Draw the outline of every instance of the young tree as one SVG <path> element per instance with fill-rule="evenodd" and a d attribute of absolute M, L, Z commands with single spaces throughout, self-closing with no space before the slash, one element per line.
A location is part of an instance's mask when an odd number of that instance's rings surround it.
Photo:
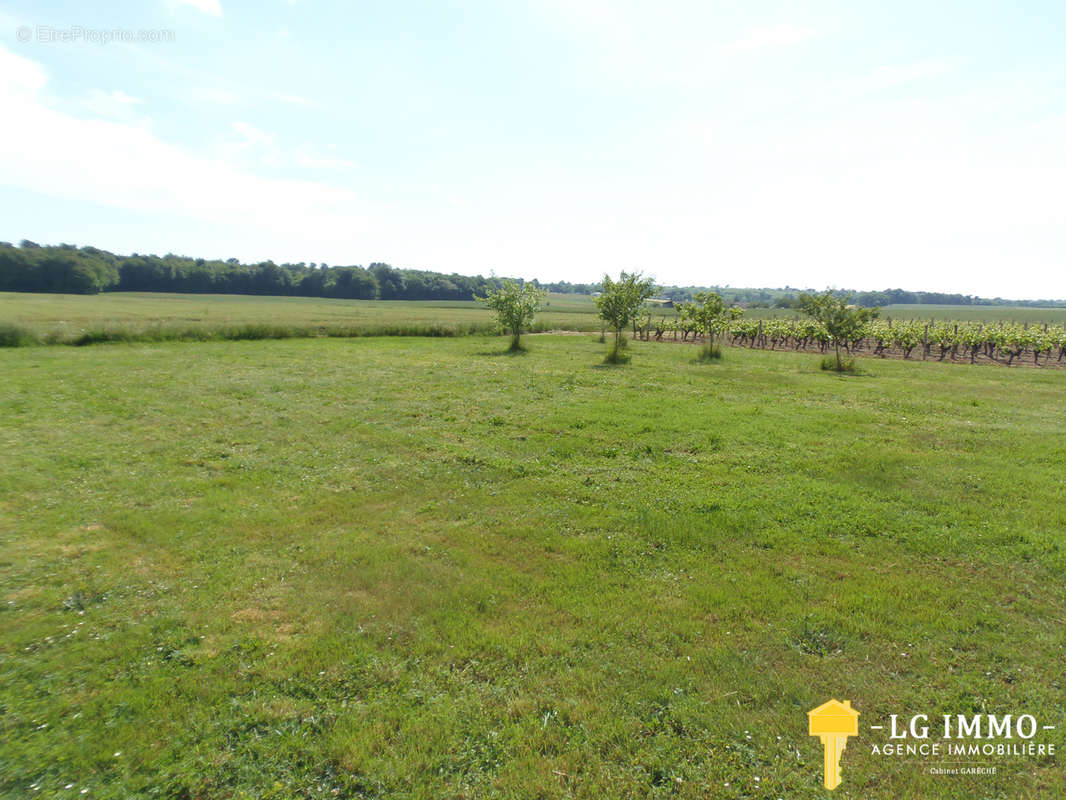
<path fill-rule="evenodd" d="M 822 324 L 835 348 L 836 355 L 835 370 L 839 372 L 851 369 L 841 361 L 840 349 L 841 343 L 853 341 L 864 337 L 866 324 L 879 315 L 879 308 L 865 308 L 848 305 L 849 296 L 837 297 L 831 290 L 819 295 L 802 294 L 797 304 L 807 314 Z"/>
<path fill-rule="evenodd" d="M 513 281 L 505 281 L 500 288 L 488 291 L 486 297 L 476 297 L 494 311 L 498 325 L 512 336 L 509 351 L 515 352 L 523 349 L 520 343 L 520 337 L 523 331 L 531 327 L 536 313 L 546 296 L 546 292 L 531 284 L 520 285 Z"/>
<path fill-rule="evenodd" d="M 721 357 L 720 340 L 731 321 L 743 315 L 743 310 L 736 307 L 727 307 L 721 296 L 715 292 L 700 292 L 694 295 L 695 302 L 683 304 L 681 312 L 693 329 L 706 336 L 705 344 L 700 357 L 705 360 Z"/>
<path fill-rule="evenodd" d="M 594 300 L 600 317 L 614 333 L 613 345 L 605 360 L 606 363 L 624 363 L 627 359 L 620 353 L 624 346 L 623 332 L 629 323 L 634 319 L 645 300 L 652 296 L 655 286 L 653 278 L 644 278 L 639 272 L 631 273 L 621 272 L 619 280 L 615 282 L 606 273 L 602 281 L 602 294 Z"/>

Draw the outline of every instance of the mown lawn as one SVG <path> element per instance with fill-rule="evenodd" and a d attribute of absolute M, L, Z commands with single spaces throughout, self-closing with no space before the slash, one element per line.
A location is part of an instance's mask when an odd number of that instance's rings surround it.
<path fill-rule="evenodd" d="M 0 791 L 5 797 L 732 798 L 823 797 L 821 744 L 807 734 L 806 712 L 833 696 L 862 712 L 860 735 L 845 749 L 839 798 L 1050 797 L 1066 795 L 1062 758 L 1004 759 L 994 777 L 931 777 L 918 758 L 873 756 L 869 747 L 888 714 L 1031 713 L 1055 729 L 1037 737 L 1061 745 L 1066 695 L 1066 376 L 1062 372 L 861 360 L 866 376 L 842 378 L 818 370 L 819 356 L 730 349 L 721 364 L 696 365 L 689 345 L 634 343 L 629 367 L 605 368 L 594 336 L 538 336 L 524 356 L 503 356 L 503 339 L 331 339 L 0 350 Z"/>

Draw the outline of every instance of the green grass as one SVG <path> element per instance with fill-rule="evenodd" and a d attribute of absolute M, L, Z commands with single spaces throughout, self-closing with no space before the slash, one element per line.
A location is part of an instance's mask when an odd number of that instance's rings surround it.
<path fill-rule="evenodd" d="M 1066 308 L 1060 307 L 1047 308 L 1043 307 L 997 306 L 900 305 L 883 306 L 882 314 L 893 319 L 934 319 L 940 321 L 974 321 L 990 323 L 1000 322 L 1066 324 Z"/>
<path fill-rule="evenodd" d="M 1063 797 L 1066 774 L 1055 760 L 1005 761 L 991 778 L 933 778 L 912 759 L 872 757 L 867 725 L 895 713 L 1035 713 L 1061 747 L 1066 721 L 1062 667 L 1066 613 L 1066 412 L 1061 372 L 954 369 L 950 365 L 862 360 L 866 375 L 843 378 L 820 371 L 819 356 L 730 349 L 718 364 L 693 363 L 693 349 L 633 342 L 630 366 L 606 368 L 594 336 L 531 337 L 528 353 L 504 358 L 505 338 L 248 341 L 7 350 L 0 353 L 0 797 L 87 797 L 681 798 L 821 798 L 821 745 L 806 733 L 806 711 L 834 696 L 862 711 L 863 734 L 847 746 L 839 797 Z"/>
<path fill-rule="evenodd" d="M 495 327 L 492 313 L 479 303 L 458 301 L 371 301 L 241 295 L 207 295 L 151 293 L 109 293 L 87 296 L 0 292 L 0 346 L 41 343 L 87 344 L 103 341 L 144 341 L 372 336 L 376 335 L 452 336 L 474 333 L 491 333 Z M 598 330 L 599 326 L 590 297 L 551 294 L 543 311 L 537 315 L 537 330 Z"/>

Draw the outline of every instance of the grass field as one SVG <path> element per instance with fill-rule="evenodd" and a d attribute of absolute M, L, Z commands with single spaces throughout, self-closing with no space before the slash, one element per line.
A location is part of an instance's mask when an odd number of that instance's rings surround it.
<path fill-rule="evenodd" d="M 95 295 L 56 295 L 0 292 L 0 323 L 11 323 L 27 329 L 38 339 L 74 340 L 85 331 L 142 333 L 148 332 L 203 331 L 267 325 L 298 332 L 302 329 L 315 334 L 352 335 L 403 334 L 424 335 L 430 331 L 490 333 L 494 327 L 492 313 L 479 303 L 462 301 L 376 301 L 244 295 L 206 295 L 154 293 L 107 293 Z M 551 295 L 537 319 L 539 329 L 600 330 L 591 299 L 585 296 Z"/>
<path fill-rule="evenodd" d="M 454 339 L 391 338 L 146 344 L 0 350 L 0 709 L 0 794 L 5 797 L 345 798 L 821 798 L 822 745 L 807 734 L 806 712 L 833 696 L 860 709 L 862 732 L 845 750 L 840 798 L 1009 798 L 1066 796 L 1062 758 L 1004 759 L 996 776 L 931 777 L 916 758 L 873 756 L 870 724 L 887 723 L 888 714 L 1029 713 L 1055 728 L 1038 739 L 1062 744 L 1066 631 L 1066 410 L 1061 372 L 958 369 L 935 363 L 871 362 L 861 378 L 823 374 L 817 356 L 732 349 L 718 365 L 695 365 L 691 348 L 635 342 L 630 366 L 604 369 L 595 336 L 538 336 L 525 356 L 501 356 L 504 340 L 477 336 Z"/>
<path fill-rule="evenodd" d="M 106 293 L 95 295 L 65 295 L 0 292 L 0 325 L 11 324 L 25 330 L 37 341 L 91 342 L 125 338 L 235 338 L 246 339 L 315 336 L 408 335 L 450 335 L 468 333 L 491 333 L 494 327 L 491 313 L 479 303 L 462 301 L 372 301 L 243 295 L 207 295 L 152 293 Z M 967 320 L 1066 323 L 1066 309 L 1004 307 L 926 306 L 886 306 L 882 314 L 897 319 Z M 591 297 L 582 295 L 551 294 L 537 318 L 537 330 L 593 331 L 601 329 Z M 747 317 L 759 318 L 799 316 L 793 309 L 747 309 Z M 673 308 L 654 310 L 654 319 L 675 316 Z"/>
<path fill-rule="evenodd" d="M 974 321 L 990 323 L 1000 322 L 1066 324 L 1066 308 L 1057 307 L 1053 308 L 1012 306 L 973 306 L 889 305 L 882 308 L 882 314 L 895 319 L 934 319 L 942 321 Z"/>

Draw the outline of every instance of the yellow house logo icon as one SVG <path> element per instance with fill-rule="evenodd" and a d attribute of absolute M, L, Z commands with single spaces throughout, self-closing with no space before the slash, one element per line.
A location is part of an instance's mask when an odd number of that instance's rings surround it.
<path fill-rule="evenodd" d="M 832 699 L 808 712 L 810 735 L 819 737 L 824 749 L 824 784 L 827 789 L 833 790 L 841 783 L 840 758 L 849 736 L 855 736 L 858 732 L 858 720 L 859 712 L 852 708 L 850 701 L 839 701 Z"/>

